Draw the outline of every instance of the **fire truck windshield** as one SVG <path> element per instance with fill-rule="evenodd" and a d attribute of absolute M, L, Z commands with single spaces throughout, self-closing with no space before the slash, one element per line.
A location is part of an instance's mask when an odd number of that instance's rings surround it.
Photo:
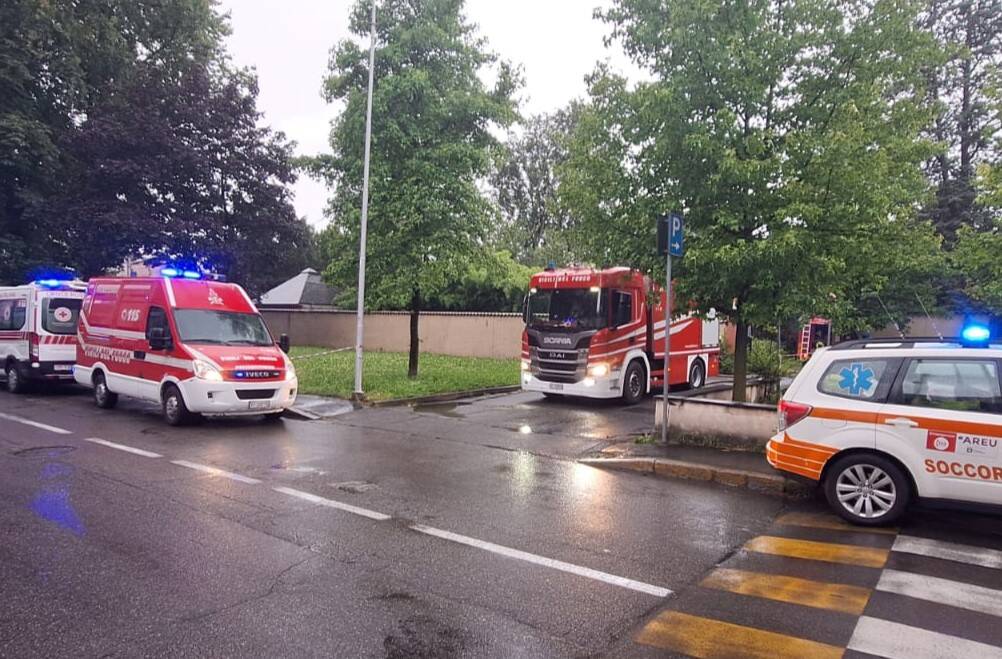
<path fill-rule="evenodd" d="M 529 295 L 527 319 L 528 326 L 535 329 L 576 331 L 585 330 L 597 330 L 606 327 L 608 323 L 606 302 L 601 290 L 593 289 L 574 288 L 570 289 L 538 290 Z"/>
<path fill-rule="evenodd" d="M 182 342 L 196 344 L 200 343 L 226 345 L 270 346 L 274 343 L 260 316 L 256 314 L 187 309 L 177 309 L 174 315 Z"/>

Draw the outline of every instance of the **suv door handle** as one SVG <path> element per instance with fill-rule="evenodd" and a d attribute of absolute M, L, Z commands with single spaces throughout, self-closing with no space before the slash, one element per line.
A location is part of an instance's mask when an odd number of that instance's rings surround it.
<path fill-rule="evenodd" d="M 897 427 L 903 427 L 914 428 L 918 426 L 918 423 L 908 418 L 891 418 L 884 421 L 885 424 Z"/>

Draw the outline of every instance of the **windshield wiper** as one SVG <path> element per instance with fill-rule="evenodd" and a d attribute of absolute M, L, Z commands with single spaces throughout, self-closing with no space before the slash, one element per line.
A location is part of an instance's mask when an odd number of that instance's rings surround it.
<path fill-rule="evenodd" d="M 207 344 L 226 345 L 226 342 L 221 340 L 216 339 L 202 338 L 196 338 L 194 339 L 185 339 L 184 342 L 189 343 L 202 343 Z"/>
<path fill-rule="evenodd" d="M 270 343 L 263 343 L 259 341 L 247 339 L 237 339 L 231 340 L 225 342 L 226 345 L 240 345 L 263 346 L 267 346 L 272 344 Z"/>

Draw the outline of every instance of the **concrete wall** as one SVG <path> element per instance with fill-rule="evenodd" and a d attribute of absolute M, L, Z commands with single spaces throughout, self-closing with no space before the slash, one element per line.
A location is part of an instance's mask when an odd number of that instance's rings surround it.
<path fill-rule="evenodd" d="M 520 314 L 492 314 L 427 312 L 420 315 L 419 332 L 421 352 L 474 357 L 517 358 L 520 354 L 523 323 Z M 260 311 L 275 337 L 283 333 L 288 334 L 293 345 L 305 345 L 338 348 L 354 345 L 356 316 L 353 312 L 306 310 L 274 310 L 264 309 Z M 364 344 L 367 349 L 391 352 L 406 352 L 409 345 L 409 315 L 404 312 L 377 312 L 366 314 Z"/>
<path fill-rule="evenodd" d="M 777 414 L 775 406 L 686 397 L 669 396 L 670 411 L 669 434 L 670 443 L 694 446 L 707 446 L 724 449 L 763 452 L 767 441 L 775 434 L 777 426 Z M 656 435 L 660 433 L 662 400 L 659 396 L 657 400 L 655 413 Z"/>

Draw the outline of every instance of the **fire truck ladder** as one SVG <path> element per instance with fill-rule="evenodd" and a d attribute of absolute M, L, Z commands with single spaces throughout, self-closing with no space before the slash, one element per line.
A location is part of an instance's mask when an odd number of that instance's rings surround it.
<path fill-rule="evenodd" d="M 811 324 L 807 324 L 802 328 L 798 350 L 798 359 L 801 361 L 806 361 L 810 358 L 811 352 L 811 347 L 810 343 L 811 337 Z"/>

